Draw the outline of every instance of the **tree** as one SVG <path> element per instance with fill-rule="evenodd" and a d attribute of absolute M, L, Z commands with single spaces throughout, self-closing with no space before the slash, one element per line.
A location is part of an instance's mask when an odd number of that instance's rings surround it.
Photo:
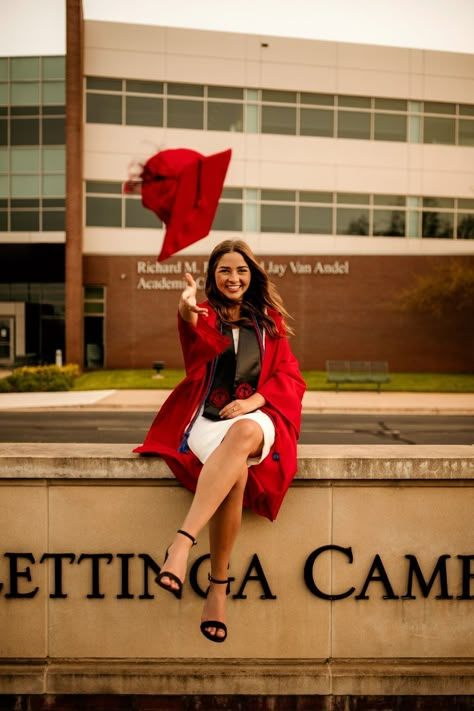
<path fill-rule="evenodd" d="M 429 314 L 436 318 L 441 318 L 458 311 L 464 315 L 474 314 L 474 267 L 462 260 L 453 259 L 438 267 L 432 274 L 419 276 L 415 285 L 404 290 L 400 296 L 401 305 L 404 310 Z"/>

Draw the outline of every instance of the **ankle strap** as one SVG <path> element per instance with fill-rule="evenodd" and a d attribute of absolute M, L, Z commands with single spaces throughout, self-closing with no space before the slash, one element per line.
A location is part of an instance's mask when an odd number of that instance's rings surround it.
<path fill-rule="evenodd" d="M 176 532 L 186 537 L 192 541 L 192 544 L 193 546 L 197 544 L 197 541 L 192 535 L 185 531 L 181 529 L 180 529 Z"/>
<path fill-rule="evenodd" d="M 233 578 L 228 578 L 224 580 L 219 580 L 212 577 L 210 573 L 208 573 L 208 581 L 212 583 L 219 584 L 227 584 L 231 581 L 235 579 Z"/>

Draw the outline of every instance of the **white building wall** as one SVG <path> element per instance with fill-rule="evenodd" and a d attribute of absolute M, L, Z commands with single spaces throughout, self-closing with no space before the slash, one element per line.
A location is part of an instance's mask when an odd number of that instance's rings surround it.
<path fill-rule="evenodd" d="M 474 55 L 279 38 L 97 22 L 85 22 L 85 75 L 299 91 L 421 100 L 474 103 Z M 232 147 L 233 155 L 226 181 L 226 187 L 267 188 L 467 198 L 474 198 L 473 147 L 295 136 L 85 124 L 85 180 L 126 180 L 128 164 L 134 159 L 141 160 L 164 148 L 189 147 L 208 155 Z M 258 251 L 269 253 L 398 254 L 474 254 L 474 241 L 465 240 L 352 237 L 319 235 L 263 235 L 238 232 Z M 158 250 L 155 230 L 110 230 L 106 228 L 85 228 L 85 253 L 153 253 Z M 197 244 L 185 253 L 202 253 L 203 247 Z M 211 241 L 220 241 L 223 233 L 215 233 Z M 206 251 L 213 245 L 207 240 Z"/>

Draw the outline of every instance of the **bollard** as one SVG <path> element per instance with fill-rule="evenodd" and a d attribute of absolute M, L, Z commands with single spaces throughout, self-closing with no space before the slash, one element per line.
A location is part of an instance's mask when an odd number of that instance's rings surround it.
<path fill-rule="evenodd" d="M 56 366 L 61 367 L 62 367 L 63 363 L 62 353 L 61 349 L 57 349 L 55 352 L 55 362 Z"/>

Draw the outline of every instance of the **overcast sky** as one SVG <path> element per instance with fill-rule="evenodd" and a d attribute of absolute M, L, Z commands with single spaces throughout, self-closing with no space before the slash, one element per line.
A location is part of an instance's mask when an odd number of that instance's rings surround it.
<path fill-rule="evenodd" d="M 84 16 L 88 19 L 252 33 L 262 35 L 274 35 L 443 50 L 474 54 L 474 0 L 286 0 L 136 0 L 83 0 Z M 0 54 L 4 56 L 19 55 L 64 54 L 65 50 L 65 0 L 1 0 Z"/>

